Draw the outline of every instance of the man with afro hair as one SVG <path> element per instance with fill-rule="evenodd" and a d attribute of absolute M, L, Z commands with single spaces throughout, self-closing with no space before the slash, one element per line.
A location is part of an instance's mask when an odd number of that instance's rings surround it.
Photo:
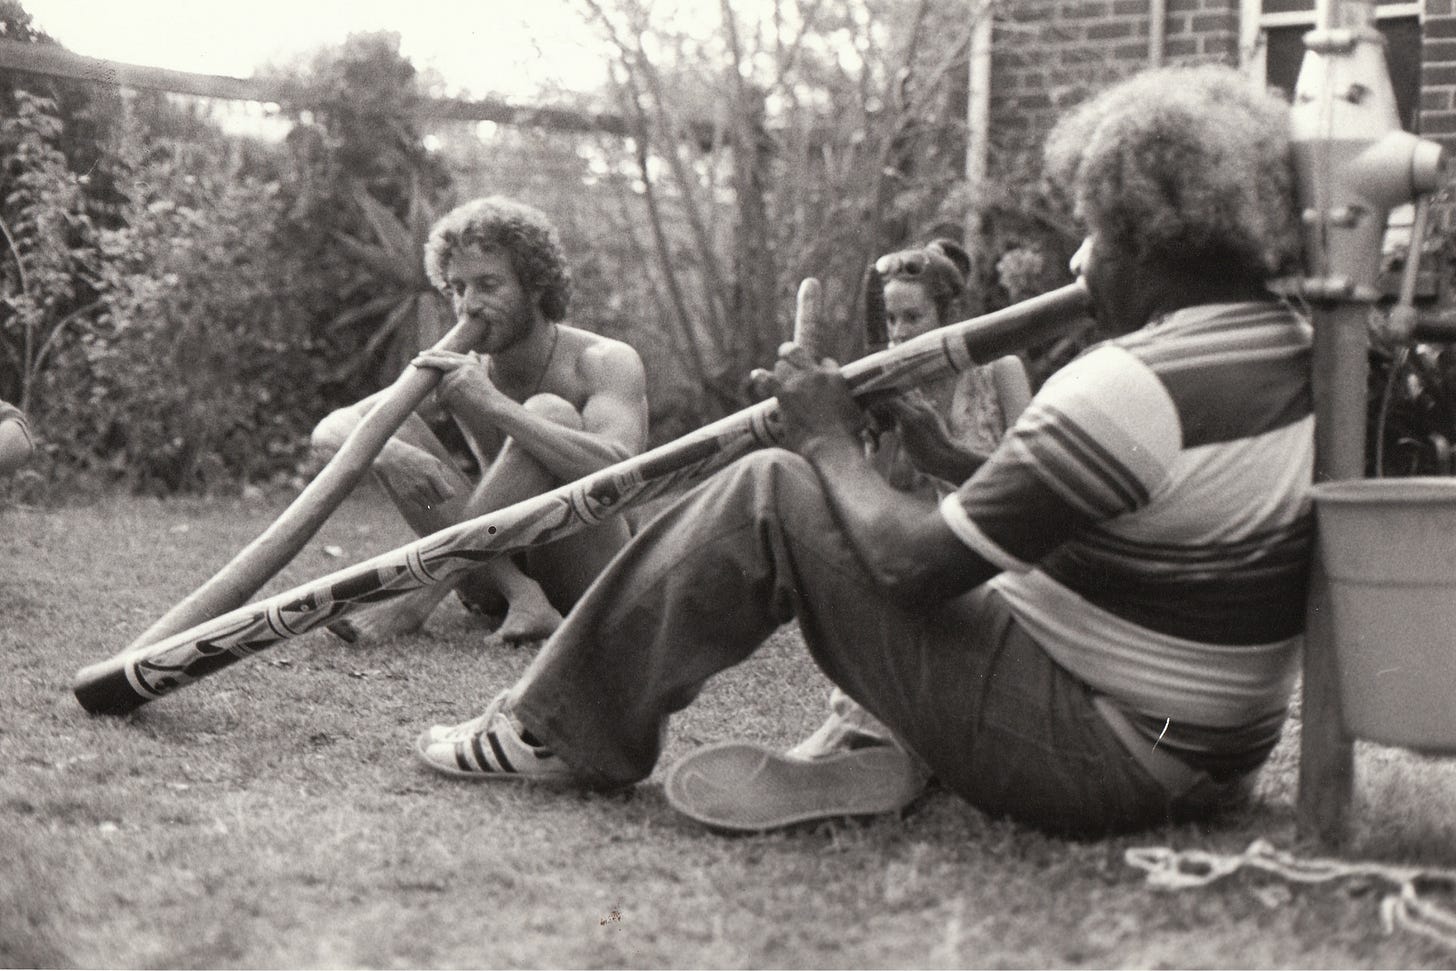
<path fill-rule="evenodd" d="M 472 318 L 483 326 L 479 345 L 466 354 L 427 349 L 412 363 L 442 372 L 435 402 L 457 423 L 480 465 L 481 478 L 473 485 L 452 461 L 446 449 L 419 414 L 412 415 L 376 458 L 373 471 L 408 523 L 422 536 L 518 502 L 626 459 L 645 447 L 647 424 L 644 367 L 636 351 L 624 343 L 566 324 L 571 277 L 555 229 L 541 211 L 503 197 L 488 197 L 465 203 L 441 218 L 432 230 L 423 255 L 430 280 L 451 299 L 457 319 Z M 498 634 L 509 644 L 546 638 L 628 536 L 624 522 L 616 519 L 531 550 L 518 559 L 499 557 L 463 577 L 459 592 L 466 604 L 501 618 Z M 348 640 L 417 630 L 450 587 L 442 584 L 341 622 L 330 628 Z M 313 431 L 313 445 L 323 455 L 333 454 L 378 398 L 379 393 L 327 416 Z"/>
<path fill-rule="evenodd" d="M 1166 69 L 1121 82 L 1071 114 L 1048 139 L 1048 174 L 1069 191 L 1088 238 L 1075 261 L 1107 338 L 1044 384 L 987 461 L 944 499 L 896 491 L 872 470 L 857 437 L 865 421 L 837 366 L 790 343 L 756 385 L 779 399 L 787 446 L 742 458 L 662 513 L 615 558 L 520 679 L 470 722 L 427 729 L 416 742 L 420 758 L 438 772 L 475 779 L 523 779 L 605 787 L 631 785 L 652 773 L 671 714 L 690 703 L 710 676 L 747 658 L 778 626 L 796 618 L 812 657 L 834 683 L 883 723 L 948 789 L 983 811 L 1060 833 L 1092 836 L 1206 817 L 1246 794 L 1281 733 L 1295 673 L 1313 532 L 1310 502 L 1313 445 L 1308 324 L 1268 288 L 1297 253 L 1286 105 L 1229 68 Z M 669 803 L 719 829 L 758 830 L 819 817 L 899 808 L 904 794 L 884 781 L 875 748 L 847 749 L 838 757 L 799 762 L 746 743 L 714 743 L 684 758 L 663 777 Z"/>

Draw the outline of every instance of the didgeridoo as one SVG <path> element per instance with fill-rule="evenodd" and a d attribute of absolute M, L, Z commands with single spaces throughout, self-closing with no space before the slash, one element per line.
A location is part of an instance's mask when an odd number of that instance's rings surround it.
<path fill-rule="evenodd" d="M 423 586 L 435 584 L 491 558 L 565 536 L 676 487 L 701 478 L 753 450 L 777 443 L 778 404 L 771 398 L 657 448 L 530 499 L 426 536 L 412 543 L 149 644 L 134 647 L 78 671 L 72 688 L 79 702 L 89 713 L 122 714 L 280 642 L 333 622 L 355 609 L 388 601 Z M 1087 306 L 1086 291 L 1080 282 L 981 317 L 942 328 L 845 365 L 842 370 L 856 401 L 865 404 L 943 374 L 959 371 L 1068 332 L 1078 325 Z"/>
<path fill-rule="evenodd" d="M 243 605 L 269 580 L 288 564 L 357 485 L 388 440 L 439 382 L 442 373 L 434 369 L 408 366 L 358 423 L 326 465 L 273 523 L 213 576 L 155 622 L 132 643 L 131 648 L 152 644 Z M 454 326 L 432 349 L 468 352 L 481 338 L 483 325 L 467 318 Z"/>

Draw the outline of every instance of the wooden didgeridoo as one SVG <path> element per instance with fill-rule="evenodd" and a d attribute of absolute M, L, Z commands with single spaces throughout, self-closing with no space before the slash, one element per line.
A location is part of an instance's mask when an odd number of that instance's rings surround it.
<path fill-rule="evenodd" d="M 357 485 L 391 436 L 440 381 L 441 372 L 409 365 L 356 426 L 332 458 L 274 522 L 207 581 L 175 605 L 130 644 L 129 650 L 159 641 L 239 607 L 290 562 Z M 483 325 L 468 318 L 457 323 L 432 349 L 464 353 L 476 345 L 483 331 Z"/>
<path fill-rule="evenodd" d="M 80 705 L 93 714 L 122 714 L 282 641 L 330 623 L 354 609 L 390 600 L 498 556 L 568 535 L 677 486 L 694 481 L 753 450 L 776 443 L 777 403 L 771 398 L 661 446 L 536 497 L 442 530 L 395 550 L 231 612 L 157 642 L 133 648 L 80 670 L 72 686 Z M 1086 289 L 1078 282 L 985 316 L 945 327 L 844 365 L 842 370 L 855 400 L 862 405 L 933 377 L 986 362 L 1078 328 L 1087 305 Z"/>

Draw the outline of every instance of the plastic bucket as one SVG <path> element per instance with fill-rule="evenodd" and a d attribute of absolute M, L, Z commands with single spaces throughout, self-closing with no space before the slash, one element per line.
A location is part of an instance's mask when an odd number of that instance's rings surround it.
<path fill-rule="evenodd" d="M 1356 738 L 1434 752 L 1456 752 L 1456 478 L 1419 477 L 1402 479 L 1365 479 L 1327 483 L 1314 487 L 1322 563 L 1329 579 L 1335 655 L 1345 728 Z"/>

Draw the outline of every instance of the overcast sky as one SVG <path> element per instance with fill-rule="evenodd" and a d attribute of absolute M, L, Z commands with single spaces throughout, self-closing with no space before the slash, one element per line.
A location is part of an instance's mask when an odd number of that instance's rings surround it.
<path fill-rule="evenodd" d="M 39 27 L 78 54 L 186 71 L 246 77 L 261 63 L 343 40 L 351 32 L 385 29 L 400 33 L 403 53 L 419 68 L 437 70 L 454 94 L 527 96 L 553 84 L 576 90 L 596 88 L 605 70 L 593 46 L 596 38 L 571 0 L 220 0 L 21 0 Z"/>

